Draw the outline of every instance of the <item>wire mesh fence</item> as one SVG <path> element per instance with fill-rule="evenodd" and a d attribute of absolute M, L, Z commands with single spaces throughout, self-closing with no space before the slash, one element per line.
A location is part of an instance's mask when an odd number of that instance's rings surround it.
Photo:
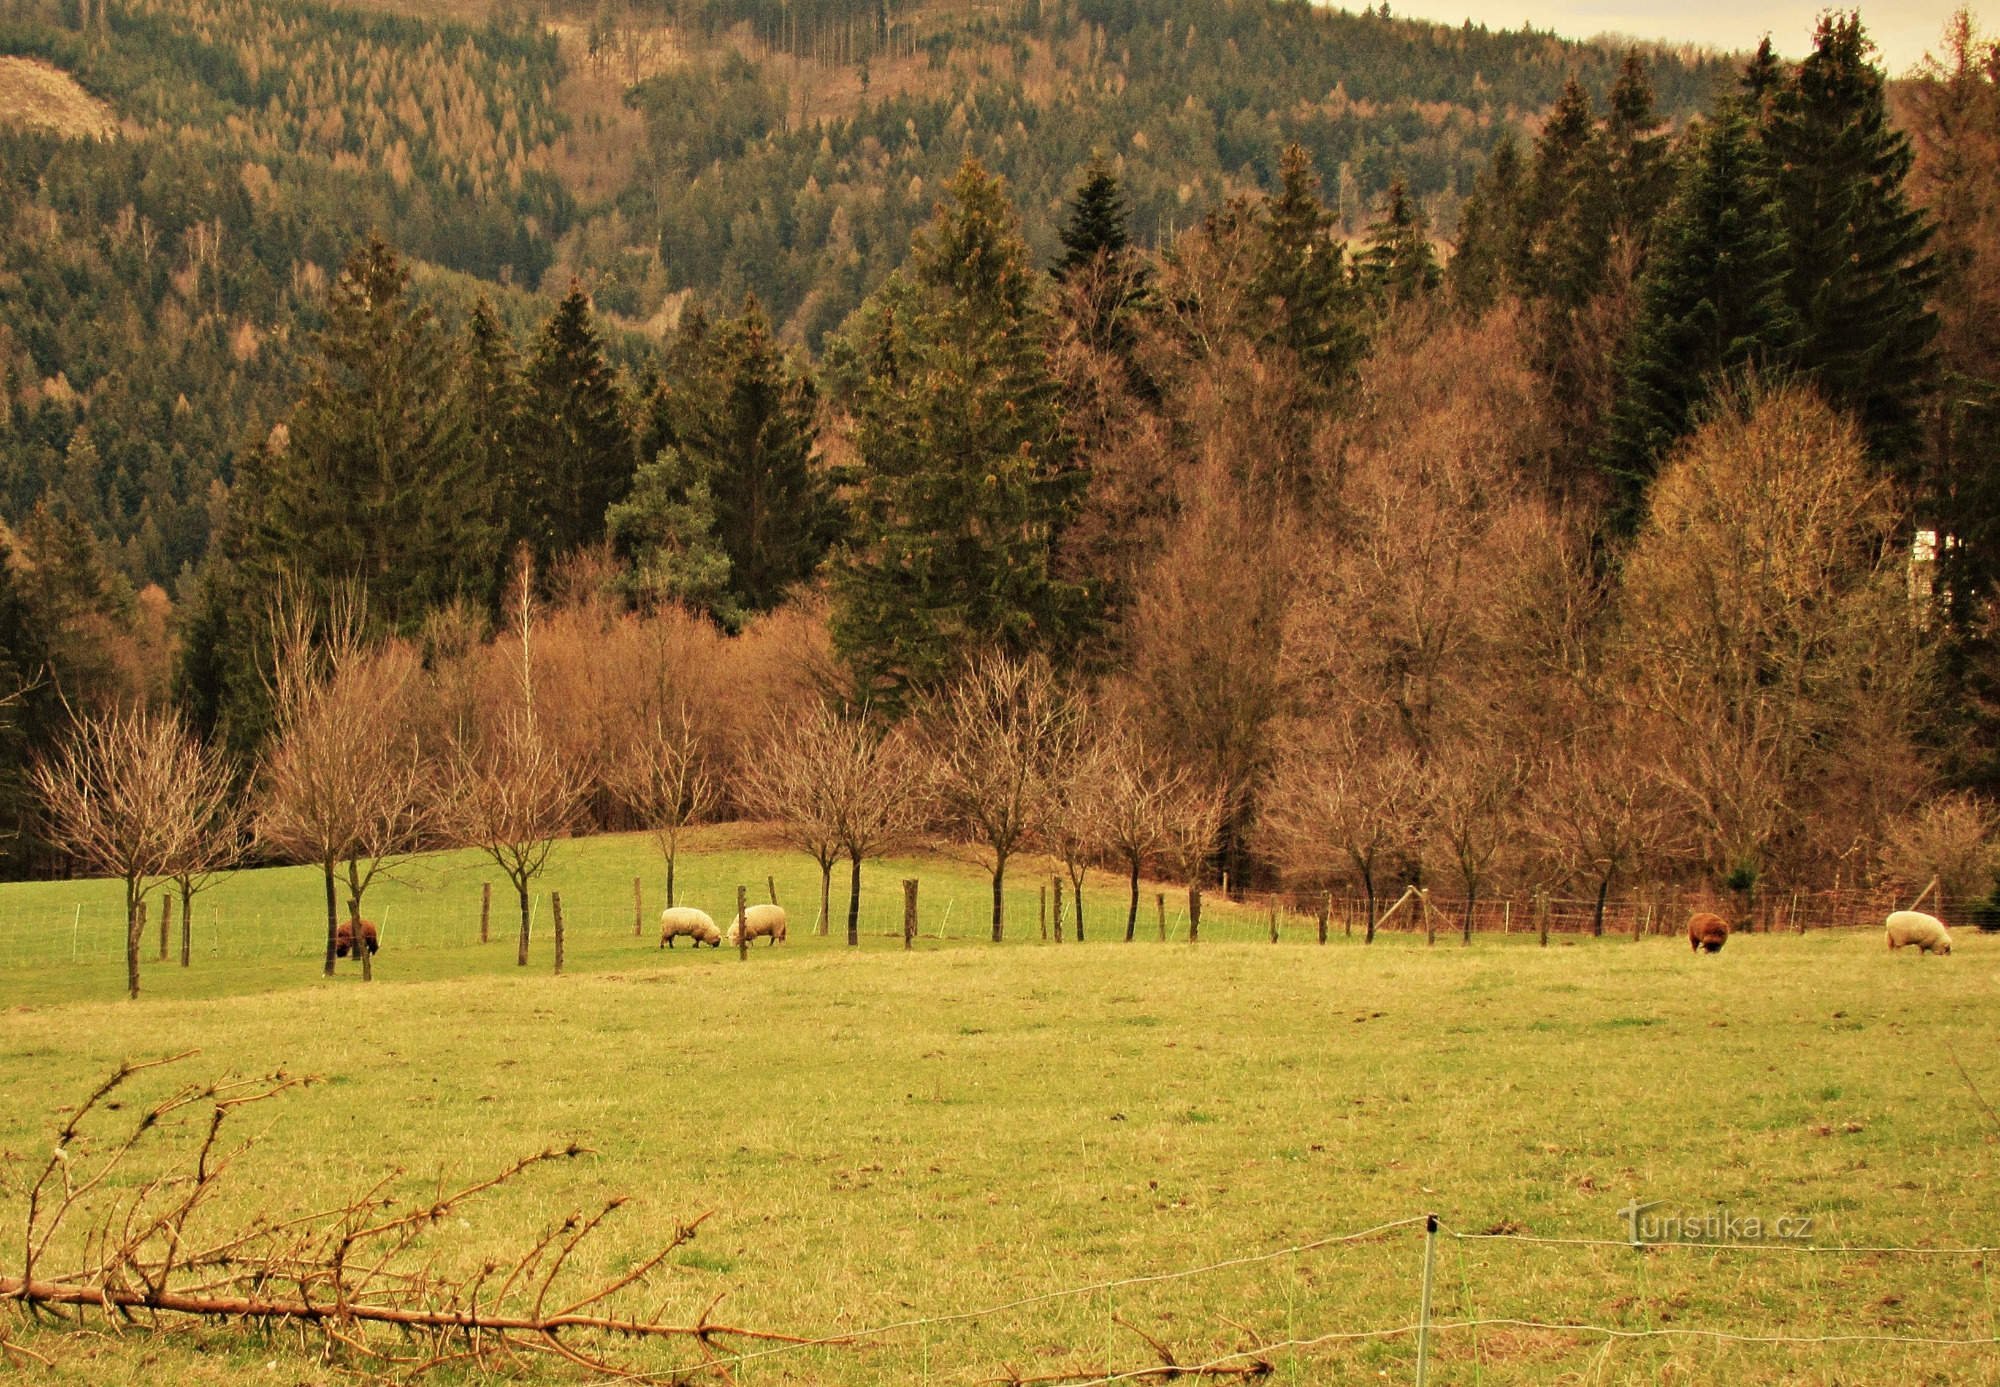
<path fill-rule="evenodd" d="M 1592 898 L 1496 897 L 1466 901 L 1431 895 L 1428 910 L 1390 898 L 1287 892 L 1204 897 L 1198 937 L 1213 942 L 1296 943 L 1366 938 L 1371 909 L 1382 932 L 1400 935 L 1524 937 L 1555 936 L 1673 937 L 1683 935 L 1689 914 L 1717 904 L 1698 892 L 1659 892 L 1613 897 L 1600 911 Z M 467 880 L 363 912 L 377 925 L 384 948 L 425 951 L 463 949 L 519 936 L 520 902 L 505 882 Z M 10 909 L 0 919 L 0 970 L 111 962 L 125 957 L 123 909 L 99 890 L 67 904 Z M 194 960 L 317 958 L 325 948 L 324 910 L 258 908 L 196 896 L 187 941 Z M 1190 938 L 1190 897 L 1185 890 L 1144 889 L 1136 912 L 1121 885 L 1092 882 L 1084 902 L 1083 939 L 1185 942 Z M 1754 904 L 1747 928 L 1756 933 L 1876 928 L 1899 900 L 1885 891 L 1777 892 Z M 602 889 L 560 892 L 567 931 L 574 940 L 625 941 L 657 935 L 658 901 Z M 1016 881 L 1010 894 L 1004 930 L 1010 940 L 1076 942 L 1078 905 L 1068 886 L 1057 900 L 1051 879 L 1035 885 Z M 915 937 L 931 941 L 976 941 L 992 937 L 989 903 L 920 891 Z M 154 895 L 140 928 L 140 957 L 178 958 L 183 930 L 180 902 Z M 836 888 L 823 921 L 817 891 L 802 902 L 791 892 L 789 935 L 844 938 L 848 925 L 847 893 Z M 901 940 L 905 922 L 901 897 L 878 886 L 863 895 L 855 932 L 869 941 Z M 551 892 L 535 889 L 529 899 L 530 936 L 542 940 L 553 925 Z M 747 887 L 752 904 L 765 900 L 766 887 Z M 733 902 L 712 912 L 723 926 Z"/>

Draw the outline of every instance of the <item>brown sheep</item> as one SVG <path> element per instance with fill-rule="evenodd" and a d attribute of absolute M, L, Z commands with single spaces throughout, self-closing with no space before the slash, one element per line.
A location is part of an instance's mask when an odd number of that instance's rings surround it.
<path fill-rule="evenodd" d="M 1689 919 L 1688 930 L 1692 951 L 1719 952 L 1728 938 L 1730 931 L 1728 923 L 1721 917 L 1711 912 L 1697 912 Z"/>
<path fill-rule="evenodd" d="M 345 958 L 353 946 L 352 924 L 346 920 L 337 925 L 335 937 L 335 957 Z M 380 948 L 377 926 L 372 922 L 363 919 L 360 923 L 362 939 L 370 955 L 378 954 Z"/>

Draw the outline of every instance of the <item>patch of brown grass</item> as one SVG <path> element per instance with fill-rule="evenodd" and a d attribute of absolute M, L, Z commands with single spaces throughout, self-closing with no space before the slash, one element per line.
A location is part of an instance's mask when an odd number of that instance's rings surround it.
<path fill-rule="evenodd" d="M 87 93 L 67 72 L 36 59 L 0 55 L 0 124 L 52 130 L 71 138 L 109 139 L 118 132 L 118 121 L 111 108 Z"/>

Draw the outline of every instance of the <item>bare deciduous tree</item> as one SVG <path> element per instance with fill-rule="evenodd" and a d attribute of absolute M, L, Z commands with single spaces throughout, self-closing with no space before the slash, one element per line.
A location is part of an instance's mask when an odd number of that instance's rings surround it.
<path fill-rule="evenodd" d="M 190 735 L 179 715 L 137 708 L 78 718 L 71 737 L 52 757 L 34 763 L 29 776 L 51 819 L 51 839 L 60 849 L 124 881 L 127 929 L 126 950 L 128 993 L 139 996 L 140 911 L 149 878 L 161 877 L 199 855 L 199 847 L 225 813 L 232 787 L 225 764 Z"/>
<path fill-rule="evenodd" d="M 753 753 L 732 788 L 735 798 L 748 812 L 776 821 L 786 841 L 811 856 L 821 870 L 822 885 L 817 933 L 825 936 L 830 926 L 830 879 L 843 848 L 835 786 L 841 737 L 838 714 L 822 700 L 806 717 L 780 722 Z"/>
<path fill-rule="evenodd" d="M 1865 807 L 1838 797 L 1859 794 L 1847 763 L 1864 758 L 1870 767 L 1901 766 L 1897 747 L 1912 743 L 1932 661 L 1907 583 L 1889 493 L 1871 474 L 1859 430 L 1804 387 L 1782 387 L 1730 403 L 1671 458 L 1652 488 L 1650 515 L 1625 564 L 1614 671 L 1631 706 L 1651 724 L 1647 743 L 1662 779 L 1695 823 L 1705 867 L 1747 884 L 1809 820 L 1815 837 L 1842 842 Z"/>
<path fill-rule="evenodd" d="M 1890 826 L 1880 854 L 1884 874 L 1914 891 L 1935 880 L 1940 897 L 1955 902 L 1992 892 L 2000 859 L 1994 844 L 1994 815 L 1992 807 L 1978 796 L 1952 792 L 1926 800 Z"/>
<path fill-rule="evenodd" d="M 841 719 L 837 724 L 835 773 L 830 783 L 838 839 L 849 859 L 851 870 L 846 939 L 850 947 L 858 945 L 858 920 L 862 865 L 867 856 L 878 855 L 908 837 L 921 818 L 921 802 L 907 791 L 911 759 L 906 736 L 896 731 L 883 732 L 862 716 Z"/>
<path fill-rule="evenodd" d="M 1463 737 L 1432 764 L 1431 827 L 1435 839 L 1449 855 L 1464 893 L 1461 931 L 1463 943 L 1470 944 L 1476 901 L 1499 853 L 1512 834 L 1524 769 L 1519 755 L 1498 739 Z"/>
<path fill-rule="evenodd" d="M 1188 887 L 1190 943 L 1198 939 L 1200 890 L 1225 822 L 1225 793 L 1217 788 L 1199 789 L 1190 781 L 1167 806 L 1164 819 L 1166 851 L 1170 861 Z"/>
<path fill-rule="evenodd" d="M 1125 940 L 1135 939 L 1141 873 L 1146 859 L 1166 848 L 1170 807 L 1187 788 L 1186 774 L 1161 768 L 1136 733 L 1127 724 L 1119 723 L 1105 736 L 1102 790 L 1096 801 L 1098 838 L 1102 848 L 1127 870 L 1130 892 Z"/>
<path fill-rule="evenodd" d="M 1048 786 L 1071 752 L 1080 718 L 1080 702 L 1038 657 L 1023 661 L 996 655 L 975 663 L 960 680 L 924 701 L 920 708 L 921 754 L 935 820 L 943 830 L 977 841 L 992 877 L 992 939 L 1003 939 L 1005 866 L 1036 830 L 1047 808 Z"/>
<path fill-rule="evenodd" d="M 1324 874 L 1348 874 L 1361 887 L 1367 902 L 1365 942 L 1373 943 L 1386 877 L 1413 855 L 1431 813 L 1432 785 L 1416 752 L 1398 738 L 1370 736 L 1352 717 L 1338 717 L 1333 723 L 1298 726 L 1287 735 L 1260 823 L 1267 850 L 1286 872 L 1309 879 Z"/>
<path fill-rule="evenodd" d="M 675 905 L 675 875 L 679 837 L 686 828 L 711 814 L 719 799 L 719 784 L 708 768 L 704 744 L 687 703 L 682 701 L 669 710 L 655 715 L 634 744 L 624 747 L 606 774 L 611 791 L 651 832 L 665 862 L 665 900 L 668 907 Z"/>
<path fill-rule="evenodd" d="M 344 863 L 349 927 L 364 980 L 372 980 L 372 954 L 362 943 L 361 906 L 369 885 L 422 845 L 434 822 L 434 801 L 418 746 L 410 731 L 409 701 L 417 680 L 417 657 L 401 644 L 370 648 L 362 641 L 363 600 L 357 590 L 337 594 L 322 619 L 296 601 L 281 605 L 275 617 L 274 735 L 260 768 L 260 801 L 255 821 L 258 838 L 281 853 L 318 864 L 323 873 L 327 915 L 324 971 L 334 973 L 339 919 L 336 872 Z"/>
<path fill-rule="evenodd" d="M 518 965 L 526 967 L 530 940 L 531 884 L 546 865 L 555 841 L 572 830 L 589 789 L 585 780 L 541 731 L 530 709 L 511 710 L 498 730 L 475 745 L 453 744 L 442 815 L 454 840 L 483 850 L 515 887 L 519 910 Z"/>
<path fill-rule="evenodd" d="M 218 787 L 189 787 L 196 796 L 214 796 L 209 802 L 188 805 L 193 831 L 168 866 L 166 876 L 176 890 L 180 903 L 180 967 L 191 966 L 193 904 L 196 897 L 218 881 L 221 873 L 233 866 L 242 858 L 244 838 L 249 822 L 245 806 L 226 777 Z"/>
<path fill-rule="evenodd" d="M 1667 843 L 1672 819 L 1666 791 L 1647 764 L 1633 753 L 1629 728 L 1585 729 L 1556 751 L 1537 772 L 1529 788 L 1524 816 L 1528 835 L 1566 876 L 1580 878 L 1594 885 L 1593 935 L 1601 936 L 1606 902 L 1614 881 L 1652 858 Z"/>
<path fill-rule="evenodd" d="M 1110 847 L 1110 824 L 1115 812 L 1111 797 L 1121 788 L 1112 782 L 1112 745 L 1086 718 L 1079 721 L 1080 731 L 1073 751 L 1051 777 L 1048 802 L 1040 837 L 1050 854 L 1060 863 L 1072 887 L 1076 942 L 1085 942 L 1086 930 L 1083 886 L 1090 866 Z"/>

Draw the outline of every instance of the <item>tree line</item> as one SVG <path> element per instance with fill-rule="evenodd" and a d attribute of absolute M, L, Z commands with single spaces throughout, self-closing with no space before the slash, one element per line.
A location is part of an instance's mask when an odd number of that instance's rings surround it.
<path fill-rule="evenodd" d="M 1036 256 L 1002 179 L 965 160 L 898 268 L 809 365 L 781 349 L 754 299 L 733 318 L 693 317 L 659 354 L 617 367 L 577 287 L 523 344 L 480 307 L 455 324 L 410 297 L 406 267 L 380 239 L 359 247 L 329 292 L 311 367 L 285 423 L 241 457 L 223 548 L 182 648 L 181 703 L 255 787 L 280 733 L 285 659 L 261 599 L 283 589 L 320 614 L 352 590 L 361 630 L 410 664 L 416 756 L 473 746 L 579 780 L 569 828 L 677 826 L 702 815 L 771 811 L 826 871 L 912 825 L 841 819 L 768 782 L 791 732 L 900 767 L 921 827 L 985 843 L 996 881 L 1027 842 L 1079 864 L 1348 886 L 1379 900 L 1404 881 L 1450 880 L 1467 899 L 1524 883 L 1605 893 L 1639 878 L 1704 882 L 1718 891 L 1911 875 L 1979 855 L 1994 739 L 1978 693 L 1991 671 L 1988 515 L 1967 505 L 1989 478 L 1987 352 L 1995 49 L 1961 22 L 1902 133 L 1856 20 L 1831 15 L 1799 65 L 1759 55 L 1708 115 L 1677 137 L 1653 112 L 1643 64 L 1628 62 L 1604 111 L 1572 86 L 1530 147 L 1493 160 L 1454 256 L 1441 266 L 1419 203 L 1392 185 L 1358 245 L 1340 235 L 1309 151 L 1283 149 L 1274 191 L 1226 200 L 1162 252 L 1137 244 L 1115 166 L 1094 165 L 1067 201 L 1059 256 Z M 957 799 L 940 788 L 979 741 L 952 709 L 1031 723 L 1039 699 L 1068 709 L 1040 780 L 999 773 Z M 1098 822 L 1148 787 L 1191 823 L 1134 847 Z M 1756 252 L 1701 253 L 1703 229 L 1758 237 Z M 679 789 L 621 778 L 680 764 Z M 1954 869 L 1960 888 L 1984 895 L 1991 875 Z M 1820 148 L 1810 180 L 1783 149 Z"/>

